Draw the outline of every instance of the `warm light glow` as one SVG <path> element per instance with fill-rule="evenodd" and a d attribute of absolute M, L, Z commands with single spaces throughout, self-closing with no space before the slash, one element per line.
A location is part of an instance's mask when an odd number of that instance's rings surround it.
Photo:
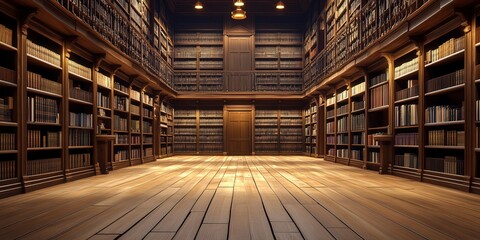
<path fill-rule="evenodd" d="M 203 6 L 201 2 L 199 1 L 201 0 L 198 0 L 195 4 L 195 9 L 199 10 L 204 8 L 203 7 Z"/>
<path fill-rule="evenodd" d="M 243 10 L 239 7 L 237 7 L 237 9 L 231 12 L 232 16 L 231 15 L 232 19 L 238 20 L 241 20 L 246 19 L 246 11 Z"/>
<path fill-rule="evenodd" d="M 239 7 L 240 7 L 244 6 L 244 2 L 241 0 L 236 0 L 234 4 L 234 6 Z"/>
<path fill-rule="evenodd" d="M 276 9 L 280 9 L 280 10 L 285 8 L 285 6 L 283 2 L 282 1 L 278 1 L 276 7 Z"/>

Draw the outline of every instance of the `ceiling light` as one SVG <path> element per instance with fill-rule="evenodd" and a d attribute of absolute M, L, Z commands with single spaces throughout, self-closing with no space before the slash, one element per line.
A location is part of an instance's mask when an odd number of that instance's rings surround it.
<path fill-rule="evenodd" d="M 203 4 L 199 1 L 201 0 L 197 0 L 194 7 L 198 10 L 203 9 Z"/>
<path fill-rule="evenodd" d="M 276 9 L 280 9 L 281 10 L 285 8 L 285 6 L 283 2 L 282 1 L 278 1 L 276 5 Z"/>
<path fill-rule="evenodd" d="M 236 0 L 234 4 L 234 6 L 239 7 L 240 7 L 244 6 L 244 2 L 241 0 Z"/>
<path fill-rule="evenodd" d="M 231 12 L 232 16 L 231 14 L 232 19 L 239 20 L 247 19 L 246 18 L 246 11 L 245 11 L 239 7 L 237 7 L 236 10 L 235 10 Z"/>

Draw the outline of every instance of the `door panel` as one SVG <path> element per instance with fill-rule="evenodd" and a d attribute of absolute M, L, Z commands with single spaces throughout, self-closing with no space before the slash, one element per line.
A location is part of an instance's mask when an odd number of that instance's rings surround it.
<path fill-rule="evenodd" d="M 251 143 L 251 115 L 251 111 L 228 111 L 227 134 L 227 153 L 230 155 L 250 155 L 252 152 Z"/>

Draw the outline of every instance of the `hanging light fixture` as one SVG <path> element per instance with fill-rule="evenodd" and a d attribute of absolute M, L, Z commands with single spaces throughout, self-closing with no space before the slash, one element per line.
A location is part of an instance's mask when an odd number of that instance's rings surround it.
<path fill-rule="evenodd" d="M 244 6 L 244 2 L 241 0 L 237 0 L 234 2 L 234 6 L 239 7 L 240 7 Z"/>
<path fill-rule="evenodd" d="M 200 0 L 197 0 L 195 3 L 194 8 L 198 10 L 203 9 L 203 5 Z"/>
<path fill-rule="evenodd" d="M 276 5 L 276 9 L 277 9 L 281 10 L 285 8 L 285 7 L 284 3 L 280 0 L 281 1 L 278 1 Z"/>
<path fill-rule="evenodd" d="M 246 19 L 247 15 L 246 17 L 246 11 L 244 11 L 244 10 L 240 8 L 242 7 L 237 7 L 233 12 L 232 10 L 231 15 L 232 19 L 239 20 L 241 20 Z"/>

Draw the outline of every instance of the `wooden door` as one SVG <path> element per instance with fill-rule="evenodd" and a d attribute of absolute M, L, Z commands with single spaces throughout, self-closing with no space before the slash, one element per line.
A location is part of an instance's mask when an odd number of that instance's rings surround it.
<path fill-rule="evenodd" d="M 252 115 L 251 111 L 239 110 L 232 110 L 228 111 L 227 134 L 227 155 L 251 155 L 252 151 L 252 132 L 251 127 Z"/>
<path fill-rule="evenodd" d="M 227 90 L 234 91 L 251 91 L 253 86 L 252 65 L 252 58 L 253 54 L 252 47 L 252 41 L 251 37 L 239 37 L 228 37 L 228 44 L 227 65 L 226 69 L 229 73 L 226 84 Z"/>

